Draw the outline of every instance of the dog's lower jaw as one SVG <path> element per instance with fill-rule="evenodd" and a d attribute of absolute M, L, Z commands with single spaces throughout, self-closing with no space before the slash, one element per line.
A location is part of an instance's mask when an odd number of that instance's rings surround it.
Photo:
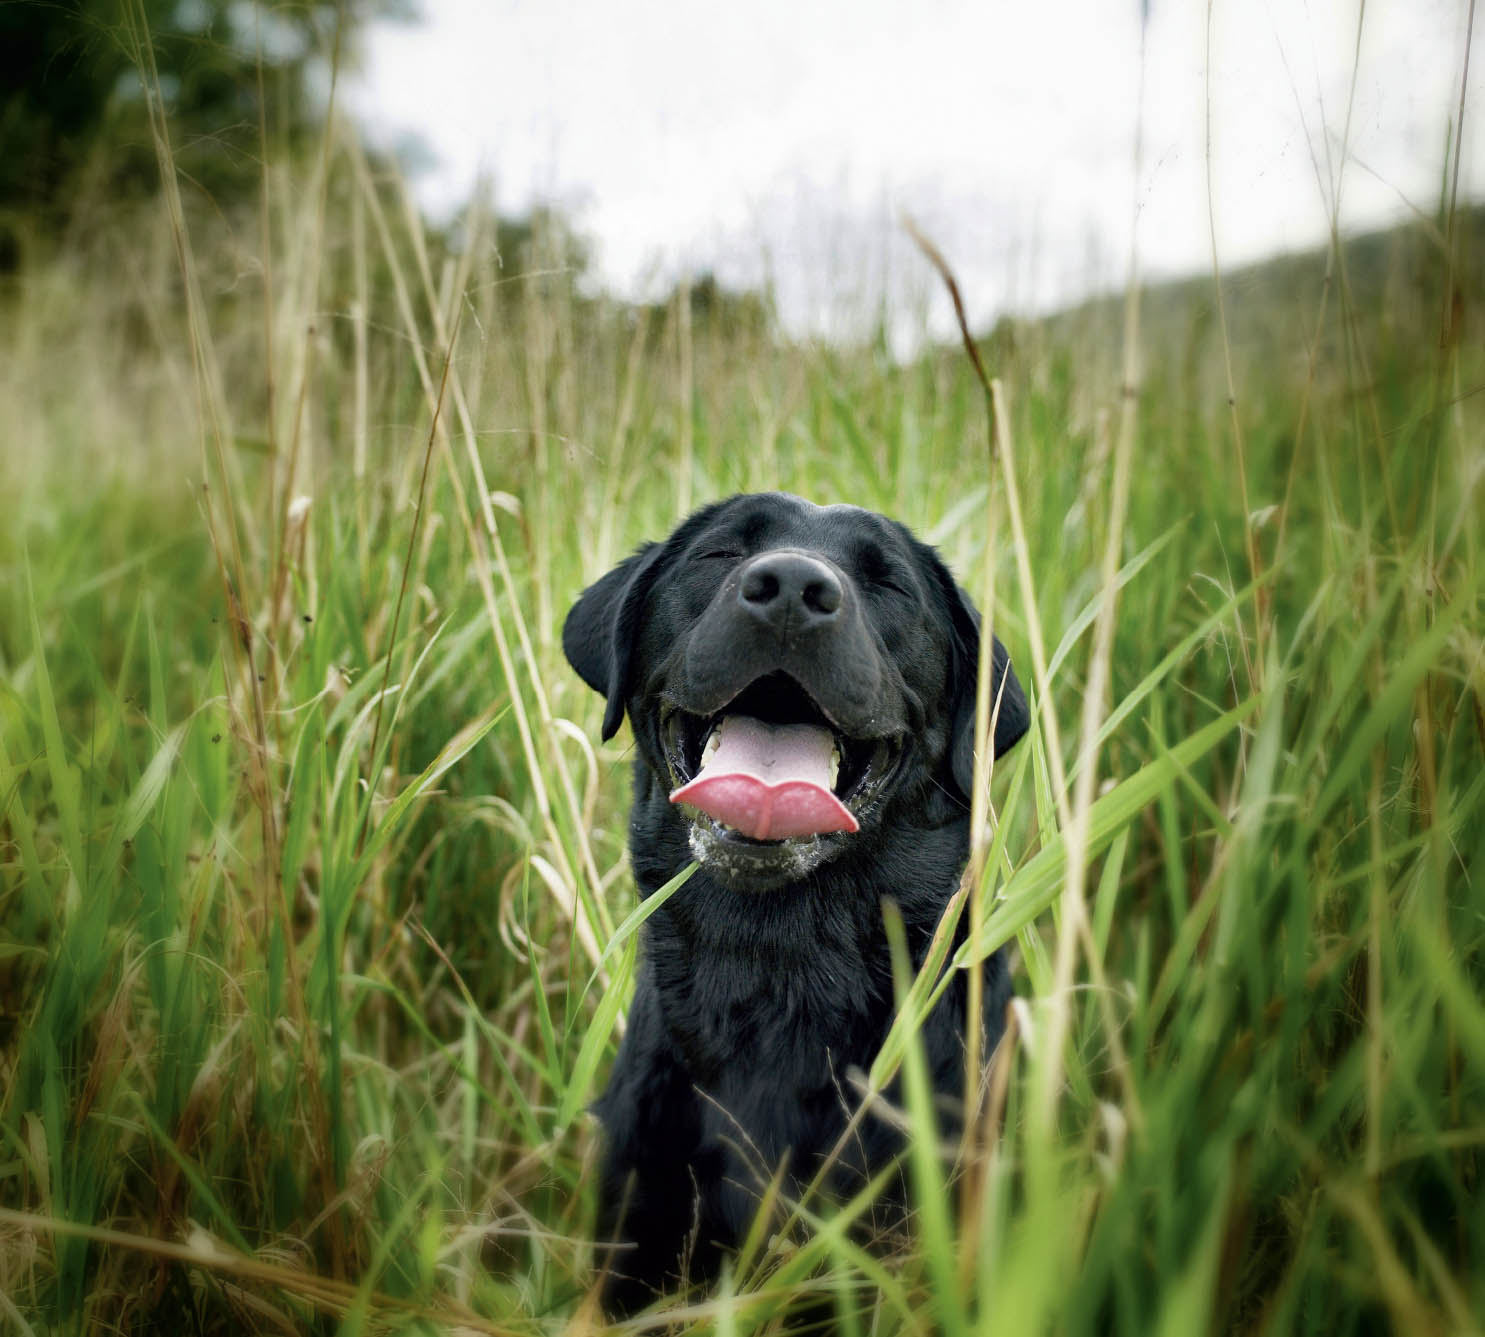
<path fill-rule="evenodd" d="M 688 823 L 688 844 L 693 855 L 703 868 L 718 881 L 732 890 L 766 892 L 801 880 L 832 856 L 827 836 L 796 837 L 783 841 L 743 843 L 715 822 L 705 817 Z"/>

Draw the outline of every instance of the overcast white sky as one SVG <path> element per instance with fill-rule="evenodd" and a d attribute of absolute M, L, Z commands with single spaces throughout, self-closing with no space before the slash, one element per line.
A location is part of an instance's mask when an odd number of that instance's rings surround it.
<path fill-rule="evenodd" d="M 1209 93 L 1217 249 L 1224 265 L 1324 240 L 1354 67 L 1356 77 L 1341 195 L 1342 226 L 1357 231 L 1437 206 L 1448 129 L 1458 110 L 1469 0 L 1369 0 L 1357 59 L 1357 0 L 1214 0 L 1210 62 L 1204 0 L 1152 0 L 1146 47 L 1143 167 L 1135 180 L 1141 34 L 1139 0 L 751 0 L 726 4 L 647 0 L 424 0 L 421 23 L 374 27 L 351 102 L 384 143 L 416 132 L 437 160 L 418 182 L 425 204 L 437 212 L 465 198 L 482 169 L 493 181 L 497 207 L 515 213 L 542 199 L 562 202 L 593 241 L 602 278 L 626 294 L 666 286 L 681 268 L 710 269 L 738 283 L 771 276 L 791 327 L 837 332 L 872 318 L 886 290 L 896 326 L 928 319 L 943 333 L 948 310 L 894 221 L 911 212 L 957 266 L 976 326 L 1004 311 L 1042 309 L 1124 281 L 1132 229 L 1146 276 L 1209 269 L 1206 132 Z M 1473 62 L 1465 120 L 1461 198 L 1485 195 L 1485 125 L 1474 107 L 1482 58 Z"/>

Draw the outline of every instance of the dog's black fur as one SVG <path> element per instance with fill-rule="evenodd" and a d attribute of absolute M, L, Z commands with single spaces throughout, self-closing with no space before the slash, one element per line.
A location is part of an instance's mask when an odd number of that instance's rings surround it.
<path fill-rule="evenodd" d="M 696 512 L 664 542 L 648 544 L 584 592 L 565 621 L 563 647 L 577 673 L 608 700 L 602 736 L 612 737 L 627 710 L 635 738 L 630 848 L 640 893 L 648 896 L 698 857 L 699 871 L 645 924 L 642 961 L 626 1034 L 598 1112 L 605 1130 L 599 1238 L 614 1242 L 602 1301 L 610 1314 L 630 1313 L 682 1279 L 705 1280 L 750 1225 L 761 1181 L 788 1155 L 792 1186 L 808 1182 L 846 1126 L 852 1104 L 847 1072 L 869 1067 L 895 1014 L 882 900 L 898 904 L 915 964 L 921 960 L 967 859 L 979 616 L 936 554 L 895 521 L 850 506 L 819 507 L 785 494 L 738 496 Z M 747 840 L 694 810 L 670 804 L 668 793 L 693 774 L 709 722 L 735 701 L 745 714 L 828 723 L 846 751 L 840 786 L 858 819 L 860 831 L 764 842 Z M 967 974 L 954 977 L 921 1033 L 936 1089 L 950 1098 L 962 1090 Z M 868 1116 L 848 1143 L 833 1182 L 839 1191 L 889 1162 L 902 1147 L 891 1125 Z M 1026 699 L 998 639 L 994 646 L 995 753 L 1005 752 L 1029 727 Z M 998 1041 L 1010 983 L 999 953 L 984 965 L 984 1054 Z"/>

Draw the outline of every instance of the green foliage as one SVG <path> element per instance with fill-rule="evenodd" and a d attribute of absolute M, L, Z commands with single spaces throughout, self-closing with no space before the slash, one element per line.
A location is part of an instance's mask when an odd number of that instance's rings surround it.
<path fill-rule="evenodd" d="M 269 8 L 221 0 L 53 0 L 0 5 L 0 272 L 16 268 L 22 249 L 56 235 L 79 213 L 156 193 L 159 179 L 136 43 L 147 33 L 159 74 L 159 90 L 177 142 L 176 163 L 181 174 L 221 208 L 258 194 L 265 148 L 282 158 L 295 155 L 321 125 L 331 65 L 350 60 L 358 32 L 373 13 L 405 13 L 405 0 L 312 0 Z M 272 123 L 272 143 L 264 145 L 259 127 Z"/>
<path fill-rule="evenodd" d="M 1480 442 L 1485 348 L 1441 333 L 1439 274 L 1404 260 L 1434 244 L 1395 238 L 1370 285 L 1364 260 L 1231 285 L 1238 440 L 1225 401 L 1223 330 L 1191 289 L 1152 292 L 1127 517 L 1117 551 L 1110 687 L 1085 842 L 1063 827 L 1096 637 L 1122 382 L 1106 308 L 1002 330 L 993 343 L 1009 401 L 1010 471 L 988 462 L 983 399 L 960 355 L 794 346 L 725 301 L 635 310 L 577 290 L 577 263 L 511 265 L 510 251 L 574 258 L 570 234 L 539 218 L 522 237 L 474 211 L 441 243 L 342 139 L 323 182 L 273 165 L 267 235 L 193 228 L 189 302 L 166 219 L 29 271 L 0 339 L 1 484 L 16 522 L 0 532 L 0 1312 L 37 1330 L 542 1331 L 591 1320 L 594 1126 L 582 1111 L 617 1042 L 642 918 L 624 862 L 628 740 L 596 744 L 601 704 L 562 662 L 557 628 L 576 591 L 689 505 L 738 489 L 777 487 L 891 511 L 937 543 L 970 586 L 993 559 L 993 622 L 1037 693 L 1038 727 L 995 777 L 995 828 L 966 948 L 942 967 L 1014 941 L 1020 998 L 975 1121 L 951 1163 L 920 1135 L 908 1166 L 923 1206 L 907 1239 L 864 1248 L 878 1183 L 848 1202 L 790 1201 L 772 1167 L 759 1167 L 768 1207 L 719 1293 L 670 1314 L 722 1332 L 778 1327 L 793 1296 L 829 1294 L 847 1331 L 1466 1331 L 1485 1308 L 1485 927 L 1473 881 L 1485 848 Z M 906 1007 L 875 1084 L 900 1064 L 906 1119 L 929 1122 L 910 1020 L 939 980 L 899 978 Z M 1070 862 L 1087 875 L 1087 930 L 1059 922 Z M 1053 961 L 1076 930 L 1079 970 L 1060 993 Z M 1478 269 L 1457 265 L 1467 307 L 1480 301 Z M 1049 1042 L 1056 1007 L 1069 1009 L 1066 1047 Z M 1012 482 L 1026 520 L 1024 540 L 1008 524 Z"/>

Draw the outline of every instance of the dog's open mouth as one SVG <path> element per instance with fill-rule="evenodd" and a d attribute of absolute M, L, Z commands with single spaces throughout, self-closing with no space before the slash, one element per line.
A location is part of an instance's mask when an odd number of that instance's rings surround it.
<path fill-rule="evenodd" d="M 706 717 L 675 709 L 662 720 L 662 738 L 675 787 L 669 799 L 698 810 L 737 837 L 767 843 L 859 830 L 861 816 L 892 771 L 899 750 L 890 739 L 854 739 L 840 730 L 802 687 L 786 674 L 775 673 L 759 678 L 718 713 Z"/>

